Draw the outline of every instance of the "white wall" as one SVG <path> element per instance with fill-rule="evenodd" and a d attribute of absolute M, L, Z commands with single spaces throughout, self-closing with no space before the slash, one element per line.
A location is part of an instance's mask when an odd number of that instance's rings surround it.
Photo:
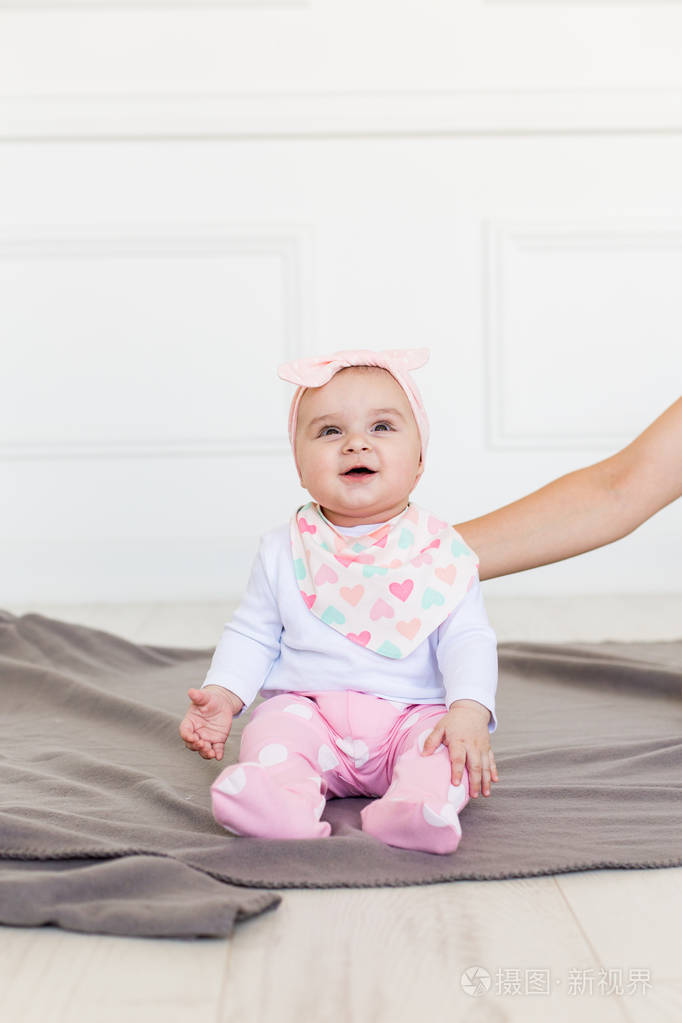
<path fill-rule="evenodd" d="M 430 346 L 431 362 L 416 374 L 433 422 L 429 464 L 414 498 L 458 522 L 508 502 L 564 472 L 607 456 L 629 441 L 681 393 L 682 309 L 682 3 L 517 3 L 512 0 L 213 3 L 0 0 L 0 605 L 33 601 L 228 599 L 240 595 L 260 533 L 284 520 L 309 496 L 298 486 L 285 430 L 291 386 L 277 380 L 276 363 L 303 354 L 349 346 Z M 681 592 L 680 501 L 620 543 L 568 562 L 488 583 L 491 594 Z"/>

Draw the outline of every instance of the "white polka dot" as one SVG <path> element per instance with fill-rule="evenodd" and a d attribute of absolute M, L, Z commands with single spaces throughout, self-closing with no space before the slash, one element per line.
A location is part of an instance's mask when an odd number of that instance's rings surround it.
<path fill-rule="evenodd" d="M 456 812 L 451 804 L 447 803 L 441 810 L 440 814 L 431 809 L 427 804 L 423 804 L 423 816 L 426 822 L 431 825 L 437 827 L 442 827 L 449 826 L 454 827 L 455 831 L 461 836 L 461 826 Z"/>
<path fill-rule="evenodd" d="M 433 728 L 429 728 L 420 733 L 417 742 L 420 755 L 423 751 L 426 740 L 433 730 Z M 433 750 L 431 755 L 435 754 L 439 749 L 444 748 L 444 744 L 442 742 Z"/>
<path fill-rule="evenodd" d="M 287 748 L 281 744 L 269 744 L 261 749 L 258 755 L 260 764 L 266 766 L 271 766 L 282 762 L 286 760 L 288 756 Z"/>
<path fill-rule="evenodd" d="M 414 712 L 409 715 L 401 725 L 401 731 L 408 728 L 418 720 L 419 716 L 419 712 Z"/>
<path fill-rule="evenodd" d="M 335 739 L 337 745 L 350 757 L 354 760 L 355 767 L 359 768 L 365 764 L 369 758 L 369 749 L 366 743 L 360 739 L 353 739 L 349 737 Z"/>
<path fill-rule="evenodd" d="M 449 823 L 443 817 L 430 808 L 427 804 L 423 804 L 422 810 L 424 819 L 429 824 L 436 827 L 445 827 Z"/>
<path fill-rule="evenodd" d="M 216 786 L 222 792 L 229 795 L 236 795 L 243 789 L 246 783 L 246 774 L 241 766 L 237 766 L 227 774 L 218 779 Z"/>
<path fill-rule="evenodd" d="M 454 806 L 450 803 L 446 803 L 441 809 L 440 815 L 453 826 L 458 827 L 459 823 L 457 812 Z"/>
<path fill-rule="evenodd" d="M 312 708 L 304 704 L 291 704 L 284 708 L 284 712 L 293 714 L 305 719 L 310 719 L 312 716 Z"/>
<path fill-rule="evenodd" d="M 317 820 L 320 819 L 326 805 L 326 801 L 324 796 L 318 806 L 314 808 L 314 815 Z"/>
<path fill-rule="evenodd" d="M 317 757 L 319 766 L 323 772 L 330 770 L 338 765 L 339 761 L 334 752 L 327 744 L 324 744 L 319 748 Z"/>
<path fill-rule="evenodd" d="M 463 781 L 457 786 L 450 784 L 448 790 L 448 800 L 450 804 L 452 804 L 457 813 L 465 804 L 467 800 L 467 792 Z"/>

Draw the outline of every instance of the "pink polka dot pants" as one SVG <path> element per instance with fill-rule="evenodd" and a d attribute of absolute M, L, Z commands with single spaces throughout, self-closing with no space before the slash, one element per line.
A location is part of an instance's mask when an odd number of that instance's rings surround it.
<path fill-rule="evenodd" d="M 255 709 L 242 735 L 239 762 L 224 769 L 211 787 L 213 814 L 218 823 L 237 835 L 278 839 L 323 838 L 331 834 L 331 825 L 321 819 L 326 799 L 353 796 L 378 796 L 361 811 L 362 829 L 389 845 L 439 854 L 455 851 L 462 835 L 458 815 L 469 800 L 469 778 L 465 767 L 460 785 L 452 786 L 449 750 L 442 744 L 430 756 L 421 756 L 424 742 L 447 708 L 443 705 L 403 705 L 352 690 L 339 692 L 285 693 L 267 699 Z"/>

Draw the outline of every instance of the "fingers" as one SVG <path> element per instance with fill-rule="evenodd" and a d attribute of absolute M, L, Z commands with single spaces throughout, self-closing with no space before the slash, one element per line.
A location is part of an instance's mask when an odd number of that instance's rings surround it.
<path fill-rule="evenodd" d="M 197 706 L 203 706 L 210 700 L 210 694 L 204 690 L 198 690 L 191 687 L 188 691 L 188 695 L 191 701 Z"/>
<path fill-rule="evenodd" d="M 458 786 L 461 782 L 465 765 L 466 765 L 469 777 L 469 788 L 470 796 L 476 798 L 481 792 L 485 796 L 489 796 L 491 791 L 491 782 L 497 782 L 499 778 L 493 755 L 491 750 L 481 751 L 474 747 L 468 750 L 463 742 L 450 743 L 450 749 L 452 769 L 452 784 Z"/>
<path fill-rule="evenodd" d="M 481 790 L 484 796 L 490 796 L 490 771 L 487 758 L 484 753 L 482 757 L 482 762 L 481 766 L 482 770 L 481 779 Z"/>
<path fill-rule="evenodd" d="M 481 788 L 482 769 L 480 760 L 474 755 L 470 757 L 467 765 L 469 776 L 469 792 L 471 797 L 475 798 L 480 794 Z"/>
<path fill-rule="evenodd" d="M 222 759 L 222 747 L 221 749 L 220 756 L 217 756 L 211 743 L 204 740 L 197 739 L 192 742 L 185 742 L 185 745 L 188 750 L 197 752 L 205 759 Z"/>
<path fill-rule="evenodd" d="M 458 744 L 454 750 L 451 749 L 452 775 L 452 784 L 459 785 L 462 779 L 462 775 L 466 760 L 466 747 L 462 744 Z"/>
<path fill-rule="evenodd" d="M 208 752 L 211 748 L 211 744 L 206 741 L 201 739 L 195 730 L 190 718 L 184 718 L 179 727 L 179 733 L 187 749 L 198 752 L 206 759 L 210 759 L 213 754 Z"/>
<path fill-rule="evenodd" d="M 190 719 L 186 716 L 179 725 L 179 733 L 185 744 L 191 743 L 195 739 L 196 735 L 193 724 Z"/>
<path fill-rule="evenodd" d="M 479 754 L 477 750 L 469 755 L 467 766 L 469 774 L 469 787 L 471 796 L 476 797 L 482 792 L 484 796 L 489 796 L 491 791 L 490 784 L 499 780 L 491 750 L 483 751 Z"/>
<path fill-rule="evenodd" d="M 430 755 L 440 744 L 445 730 L 439 726 L 437 726 L 426 739 L 422 751 L 422 755 Z"/>

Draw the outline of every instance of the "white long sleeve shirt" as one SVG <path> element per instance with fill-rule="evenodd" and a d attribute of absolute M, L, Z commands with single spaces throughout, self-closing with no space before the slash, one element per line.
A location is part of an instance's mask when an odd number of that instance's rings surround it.
<path fill-rule="evenodd" d="M 473 699 L 490 710 L 489 733 L 496 730 L 495 701 L 498 669 L 496 639 L 484 609 L 479 578 L 448 618 L 409 655 L 401 659 L 389 658 L 352 642 L 311 613 L 303 601 L 294 572 L 289 522 L 262 535 L 245 595 L 222 633 L 203 685 L 218 685 L 233 691 L 245 704 L 237 716 L 243 714 L 261 690 L 265 698 L 289 691 L 354 690 L 406 704 L 444 704 L 449 708 L 454 700 Z M 346 535 L 362 535 L 383 525 L 375 524 L 333 528 Z"/>

